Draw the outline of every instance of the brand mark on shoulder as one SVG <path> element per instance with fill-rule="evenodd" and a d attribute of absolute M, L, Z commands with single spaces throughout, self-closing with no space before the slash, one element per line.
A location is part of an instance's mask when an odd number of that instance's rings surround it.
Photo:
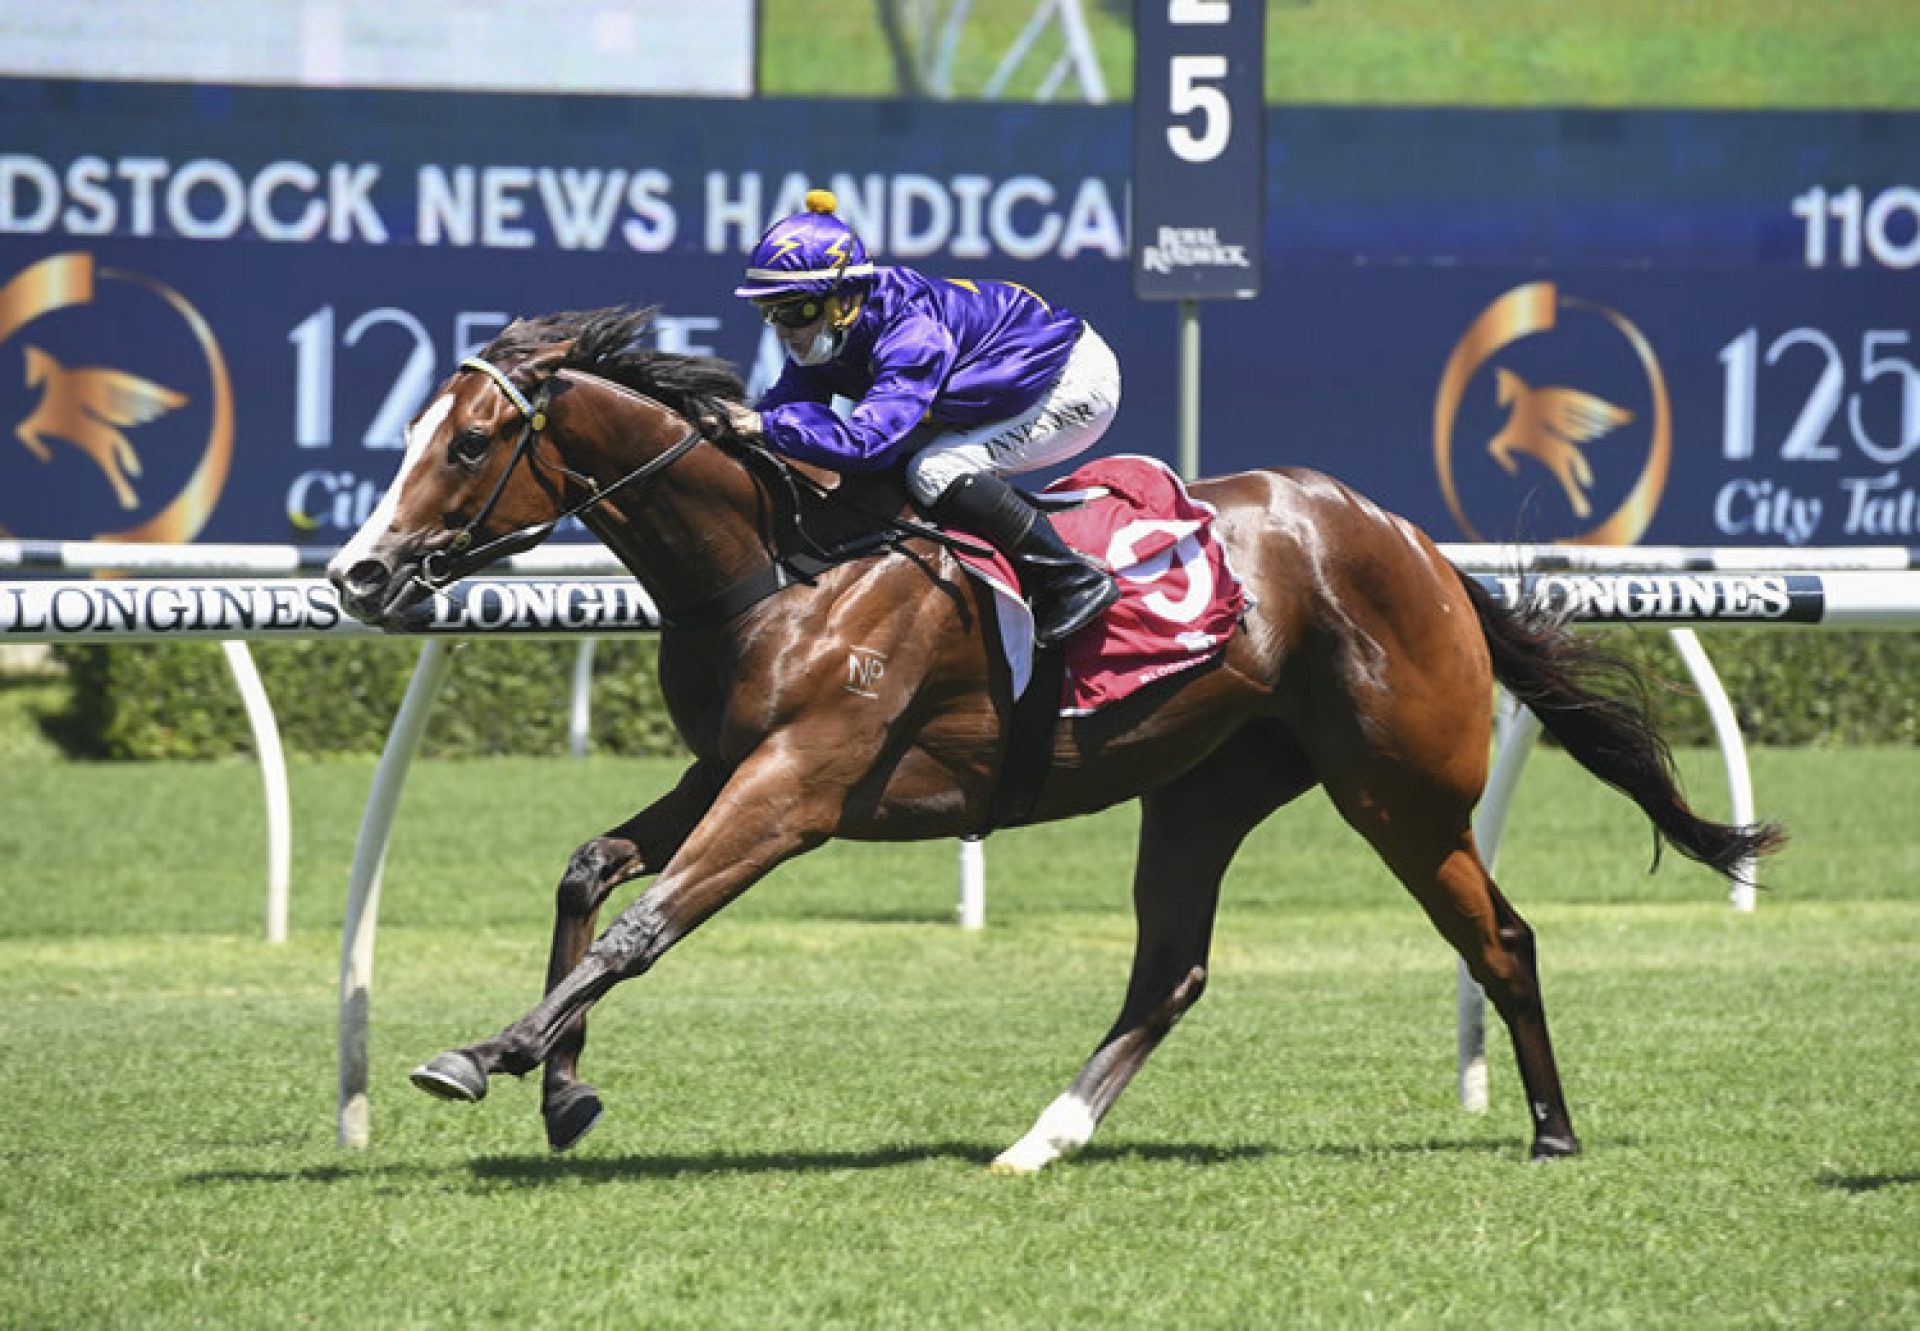
<path fill-rule="evenodd" d="M 878 699 L 877 688 L 885 673 L 887 657 L 868 648 L 856 647 L 849 650 L 845 689 L 860 696 Z"/>

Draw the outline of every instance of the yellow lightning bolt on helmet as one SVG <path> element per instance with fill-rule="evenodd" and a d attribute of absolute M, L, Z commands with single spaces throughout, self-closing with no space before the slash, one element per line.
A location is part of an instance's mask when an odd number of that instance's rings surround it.
<path fill-rule="evenodd" d="M 760 239 L 750 256 L 744 280 L 734 291 L 735 296 L 758 301 L 791 296 L 835 294 L 850 286 L 862 292 L 869 283 L 875 269 L 859 236 L 837 214 L 837 199 L 831 191 L 815 188 L 805 196 L 805 210 L 775 222 Z"/>

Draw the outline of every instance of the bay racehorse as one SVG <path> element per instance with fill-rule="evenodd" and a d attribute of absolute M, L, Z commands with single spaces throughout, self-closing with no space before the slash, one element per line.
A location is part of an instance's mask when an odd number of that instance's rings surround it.
<path fill-rule="evenodd" d="M 830 476 L 779 462 L 728 424 L 743 387 L 724 362 L 654 350 L 646 310 L 611 309 L 520 320 L 450 376 L 408 428 L 404 461 L 382 502 L 327 570 L 345 608 L 367 623 L 399 629 L 433 589 L 543 538 L 573 512 L 645 586 L 665 618 L 658 660 L 664 699 L 694 759 L 672 791 L 575 851 L 560 883 L 544 999 L 501 1032 L 417 1068 L 414 1082 L 441 1097 L 477 1102 L 494 1075 L 544 1069 L 542 1111 L 551 1147 L 568 1148 L 598 1120 L 601 1099 L 576 1073 L 589 1009 L 781 863 L 830 839 L 943 839 L 981 831 L 992 819 L 1014 707 L 989 594 L 941 543 L 897 526 L 844 562 L 800 559 L 859 497 L 825 493 Z M 1060 723 L 1028 822 L 1073 818 L 1134 798 L 1142 802 L 1135 879 L 1136 951 L 1118 1018 L 1069 1086 L 994 1166 L 1029 1173 L 1080 1147 L 1205 984 L 1220 881 L 1243 838 L 1269 814 L 1317 785 L 1411 893 L 1487 992 L 1509 1031 L 1531 1114 L 1535 1159 L 1579 1150 L 1548 1036 L 1531 929 L 1493 882 L 1469 823 L 1488 773 L 1494 682 L 1502 683 L 1582 765 L 1642 808 L 1661 843 L 1720 870 L 1781 844 L 1777 826 L 1728 827 L 1690 811 L 1635 680 L 1590 641 L 1541 616 L 1504 609 L 1413 526 L 1324 475 L 1282 467 L 1197 482 L 1249 602 L 1222 655 L 1110 708 Z M 658 878 L 595 938 L 599 910 L 615 887 L 647 874 Z M 885 658 L 885 674 L 857 693 L 844 685 L 854 655 Z"/>

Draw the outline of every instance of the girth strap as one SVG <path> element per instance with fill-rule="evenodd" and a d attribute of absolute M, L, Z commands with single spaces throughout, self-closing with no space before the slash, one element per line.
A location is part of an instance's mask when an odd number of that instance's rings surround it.
<path fill-rule="evenodd" d="M 1023 824 L 1033 815 L 1049 773 L 1065 675 L 1065 651 L 1061 648 L 1036 648 L 1027 687 L 1015 703 L 1009 719 L 1009 729 L 986 824 L 980 831 L 982 835 L 998 828 Z"/>

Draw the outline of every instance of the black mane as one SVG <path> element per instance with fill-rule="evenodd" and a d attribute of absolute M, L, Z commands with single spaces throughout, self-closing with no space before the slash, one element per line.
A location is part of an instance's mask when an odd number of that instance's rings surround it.
<path fill-rule="evenodd" d="M 487 346 L 483 358 L 508 367 L 536 352 L 559 343 L 572 342 L 560 366 L 588 371 L 651 397 L 693 422 L 710 415 L 726 419 L 725 403 L 743 401 L 746 388 L 731 364 L 717 357 L 671 353 L 656 349 L 648 338 L 658 307 L 617 306 L 594 310 L 558 312 L 517 320 Z"/>

